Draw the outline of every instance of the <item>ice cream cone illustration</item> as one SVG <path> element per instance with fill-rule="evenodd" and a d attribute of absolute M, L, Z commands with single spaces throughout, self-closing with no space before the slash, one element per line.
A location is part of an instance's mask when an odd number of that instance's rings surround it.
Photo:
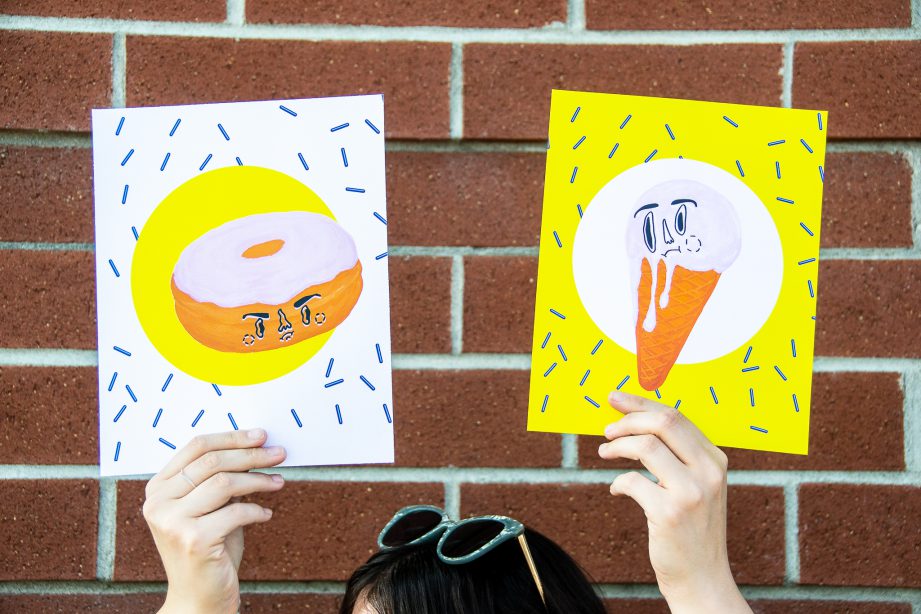
<path fill-rule="evenodd" d="M 641 387 L 654 391 L 664 383 L 713 292 L 722 274 L 735 260 L 740 250 L 741 240 L 738 220 L 731 204 L 724 196 L 704 184 L 689 180 L 674 180 L 657 185 L 642 195 L 633 210 L 633 221 L 628 227 L 627 250 L 631 263 L 631 276 L 636 297 L 635 322 L 638 376 Z"/>

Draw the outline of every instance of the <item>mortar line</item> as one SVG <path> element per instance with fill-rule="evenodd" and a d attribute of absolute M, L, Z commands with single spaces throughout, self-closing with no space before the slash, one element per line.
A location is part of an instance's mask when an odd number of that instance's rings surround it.
<path fill-rule="evenodd" d="M 808 42 L 896 41 L 918 39 L 917 28 L 859 28 L 782 30 L 575 30 L 559 24 L 530 28 L 461 28 L 438 26 L 391 26 L 312 24 L 251 24 L 179 22 L 99 18 L 76 18 L 2 15 L 0 19 L 0 30 L 100 33 L 120 32 L 131 35 L 202 37 L 244 39 L 370 42 L 374 43 L 408 41 L 426 42 L 465 43 L 610 45 L 617 44 L 682 46 L 708 44 L 782 44 L 793 41 Z"/>
<path fill-rule="evenodd" d="M 921 471 L 921 369 L 912 369 L 905 372 L 902 377 L 904 399 L 903 418 L 905 466 L 907 471 L 917 472 Z"/>
<path fill-rule="evenodd" d="M 921 30 L 921 0 L 911 0 L 911 27 L 917 30 Z M 921 613 L 916 612 L 916 614 L 921 614 Z"/>
<path fill-rule="evenodd" d="M 245 24 L 245 16 L 246 12 L 245 7 L 245 0 L 227 0 L 226 5 L 226 23 L 232 25 L 241 26 Z"/>
<path fill-rule="evenodd" d="M 781 106 L 787 108 L 792 108 L 792 102 L 793 75 L 794 47 L 795 43 L 791 41 L 784 44 L 783 49 L 783 57 L 781 70 L 782 80 L 782 87 Z"/>
<path fill-rule="evenodd" d="M 575 32 L 584 32 L 586 28 L 585 0 L 568 0 L 567 5 L 567 26 L 570 31 Z"/>
<path fill-rule="evenodd" d="M 99 506 L 98 515 L 96 576 L 98 580 L 111 581 L 114 575 L 117 501 L 117 484 L 113 478 L 100 478 L 99 483 Z"/>
<path fill-rule="evenodd" d="M 463 321 L 464 299 L 464 255 L 459 255 L 452 256 L 450 299 L 450 319 L 451 351 L 453 355 L 460 355 L 463 347 Z"/>
<path fill-rule="evenodd" d="M 126 106 L 126 35 L 122 32 L 115 32 L 113 36 L 112 59 L 112 94 L 111 103 L 113 108 L 121 108 Z"/>
<path fill-rule="evenodd" d="M 561 438 L 561 468 L 574 469 L 578 468 L 578 436 L 571 434 L 563 434 Z"/>
<path fill-rule="evenodd" d="M 448 516 L 456 520 L 461 519 L 461 493 L 460 482 L 456 480 L 449 480 L 444 482 L 444 509 Z"/>
<path fill-rule="evenodd" d="M 798 484 L 789 484 L 784 486 L 785 513 L 784 518 L 785 558 L 785 584 L 790 585 L 795 585 L 799 583 L 800 573 L 798 523 Z"/>
<path fill-rule="evenodd" d="M 450 116 L 449 121 L 451 139 L 459 140 L 463 138 L 463 102 L 464 84 L 463 57 L 463 44 L 458 42 L 452 44 L 452 49 L 449 79 L 449 102 Z"/>
<path fill-rule="evenodd" d="M 911 216 L 913 243 L 916 249 L 921 249 L 921 147 L 917 147 L 905 152 L 908 161 L 911 169 Z"/>

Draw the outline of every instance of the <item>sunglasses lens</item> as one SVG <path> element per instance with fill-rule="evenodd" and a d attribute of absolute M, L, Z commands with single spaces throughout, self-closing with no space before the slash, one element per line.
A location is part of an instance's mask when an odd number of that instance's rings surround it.
<path fill-rule="evenodd" d="M 408 514 L 400 519 L 389 528 L 381 540 L 382 544 L 386 547 L 398 547 L 409 543 L 421 537 L 435 528 L 442 521 L 442 515 L 432 510 L 420 510 Z"/>
<path fill-rule="evenodd" d="M 503 523 L 490 519 L 477 519 L 465 522 L 453 528 L 441 547 L 441 552 L 444 557 L 452 559 L 461 558 L 475 552 L 493 540 L 502 532 L 505 527 Z"/>

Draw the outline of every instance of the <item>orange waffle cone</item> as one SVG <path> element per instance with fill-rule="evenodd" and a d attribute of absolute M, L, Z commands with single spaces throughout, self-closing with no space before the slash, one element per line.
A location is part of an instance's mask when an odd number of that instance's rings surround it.
<path fill-rule="evenodd" d="M 638 290 L 639 310 L 636 326 L 637 356 L 639 382 L 644 389 L 652 391 L 660 387 L 667 377 L 719 279 L 720 273 L 712 270 L 700 272 L 677 266 L 673 270 L 668 304 L 664 309 L 660 305 L 660 298 L 665 288 L 666 278 L 666 265 L 662 259 L 658 263 L 655 294 L 656 324 L 651 332 L 644 330 L 643 323 L 649 308 L 652 279 L 652 271 L 648 260 L 644 259 L 642 263 L 641 277 Z"/>

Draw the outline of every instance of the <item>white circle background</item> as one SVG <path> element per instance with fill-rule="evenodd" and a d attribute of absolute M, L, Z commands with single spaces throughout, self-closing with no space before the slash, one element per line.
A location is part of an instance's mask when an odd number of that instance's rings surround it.
<path fill-rule="evenodd" d="M 738 258 L 723 273 L 678 358 L 677 363 L 699 363 L 721 357 L 747 342 L 765 323 L 773 310 L 780 292 L 783 272 L 782 247 L 773 219 L 757 195 L 740 180 L 720 168 L 698 161 L 683 159 L 663 159 L 635 166 L 616 176 L 599 191 L 586 208 L 576 232 L 573 248 L 573 275 L 578 294 L 589 315 L 598 327 L 618 345 L 635 353 L 635 290 L 632 286 L 625 243 L 627 227 L 637 201 L 643 192 L 657 184 L 676 179 L 692 179 L 708 185 L 724 195 L 734 205 L 741 227 L 741 248 Z"/>

